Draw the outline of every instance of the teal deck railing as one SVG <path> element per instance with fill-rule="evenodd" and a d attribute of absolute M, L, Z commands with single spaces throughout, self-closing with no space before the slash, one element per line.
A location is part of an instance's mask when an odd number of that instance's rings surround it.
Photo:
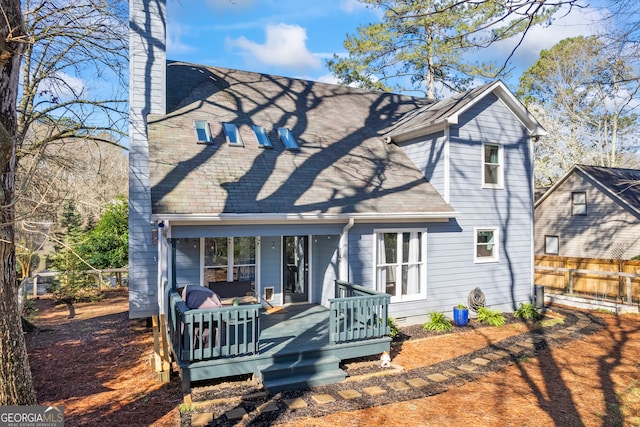
<path fill-rule="evenodd" d="M 189 309 L 175 290 L 171 290 L 169 294 L 168 315 L 170 339 L 177 357 L 186 362 L 190 362 L 225 357 L 230 357 L 254 354 L 258 354 L 260 326 L 259 321 L 261 304 L 243 305 L 209 309 Z"/>
<path fill-rule="evenodd" d="M 388 323 L 388 306 L 390 302 L 390 295 L 374 291 L 351 283 L 340 281 L 335 281 L 335 298 L 329 300 L 330 306 L 330 327 L 329 338 L 331 344 L 335 344 L 366 339 L 380 338 L 390 334 Z"/>

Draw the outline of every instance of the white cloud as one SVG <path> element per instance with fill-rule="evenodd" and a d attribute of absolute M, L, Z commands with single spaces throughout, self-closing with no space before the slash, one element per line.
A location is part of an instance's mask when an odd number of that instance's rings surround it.
<path fill-rule="evenodd" d="M 357 0 L 341 0 L 340 3 L 340 9 L 348 13 L 351 13 L 361 11 L 367 8 L 366 4 L 363 3 Z"/>
<path fill-rule="evenodd" d="M 193 52 L 197 49 L 194 47 L 182 42 L 181 40 L 183 33 L 183 28 L 180 24 L 173 22 L 175 23 L 169 23 L 167 30 L 167 44 L 166 49 L 169 56 Z"/>
<path fill-rule="evenodd" d="M 339 84 L 339 82 L 337 78 L 332 74 L 326 74 L 313 79 L 319 82 L 333 84 Z"/>
<path fill-rule="evenodd" d="M 59 72 L 53 77 L 45 79 L 39 84 L 38 89 L 39 92 L 48 96 L 54 96 L 62 100 L 76 98 L 82 96 L 87 97 L 86 93 L 87 89 L 85 82 L 83 79 L 61 72 Z"/>
<path fill-rule="evenodd" d="M 540 25 L 532 28 L 528 33 L 511 60 L 512 64 L 518 68 L 527 68 L 534 64 L 539 57 L 541 51 L 550 48 L 565 38 L 594 35 L 601 31 L 599 20 L 603 16 L 593 9 L 585 9 L 574 7 L 568 15 L 566 8 L 561 10 L 556 14 L 556 18 L 549 27 Z M 516 45 L 520 35 L 509 40 L 494 44 L 489 50 L 494 52 L 489 56 L 495 57 L 497 61 L 504 61 Z"/>
<path fill-rule="evenodd" d="M 307 34 L 305 28 L 295 25 L 280 24 L 267 26 L 265 30 L 266 39 L 264 44 L 260 44 L 249 40 L 245 37 L 226 41 L 229 47 L 240 49 L 245 57 L 250 62 L 257 60 L 263 64 L 270 65 L 289 67 L 299 70 L 320 68 L 322 64 L 319 58 L 313 55 L 306 47 Z"/>

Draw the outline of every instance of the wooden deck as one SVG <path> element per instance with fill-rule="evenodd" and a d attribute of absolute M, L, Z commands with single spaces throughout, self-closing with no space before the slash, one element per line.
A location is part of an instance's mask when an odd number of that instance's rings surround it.
<path fill-rule="evenodd" d="M 216 351 L 215 345 L 209 345 L 199 357 L 188 360 L 177 357 L 176 361 L 181 371 L 183 387 L 188 392 L 193 381 L 202 381 L 249 374 L 262 383 L 270 393 L 287 389 L 300 388 L 342 381 L 347 374 L 339 368 L 343 360 L 379 354 L 390 349 L 391 340 L 386 331 L 386 306 L 383 307 L 384 326 L 379 322 L 362 322 L 363 313 L 366 318 L 376 318 L 379 309 L 372 310 L 359 303 L 361 295 L 350 300 L 353 307 L 344 308 L 344 298 L 332 300 L 332 309 L 312 304 L 291 304 L 284 307 L 286 311 L 269 314 L 261 307 L 255 319 L 237 321 L 238 327 L 229 341 L 233 343 L 250 343 L 235 354 L 222 353 L 214 357 L 202 357 L 210 350 Z M 217 323 L 213 317 L 201 317 L 213 313 L 217 309 L 189 310 L 189 315 L 200 321 Z M 178 322 L 168 328 L 173 330 L 172 344 L 175 355 L 195 353 L 182 352 L 176 347 Z M 258 334 L 255 347 L 251 345 L 253 333 Z M 173 318 L 188 319 L 177 311 Z M 223 340 L 220 344 L 224 350 L 227 343 Z M 338 336 L 348 338 L 337 341 Z M 248 306 L 248 312 L 256 306 Z M 363 332 L 351 332 L 359 329 Z"/>

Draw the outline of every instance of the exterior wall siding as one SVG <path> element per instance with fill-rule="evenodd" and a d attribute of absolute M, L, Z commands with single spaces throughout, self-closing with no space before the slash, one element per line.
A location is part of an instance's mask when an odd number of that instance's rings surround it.
<path fill-rule="evenodd" d="M 445 161 L 447 160 L 445 154 L 445 136 L 443 131 L 426 138 L 421 138 L 406 142 L 400 145 L 403 150 L 417 167 L 440 194 L 445 195 Z"/>
<path fill-rule="evenodd" d="M 460 302 L 466 303 L 469 293 L 477 286 L 484 292 L 487 306 L 505 311 L 513 311 L 520 302 L 529 302 L 532 294 L 533 235 L 533 208 L 532 163 L 528 132 L 496 96 L 489 95 L 460 117 L 459 124 L 450 128 L 450 201 L 454 209 L 462 215 L 446 223 L 401 224 L 380 226 L 357 224 L 350 232 L 350 281 L 371 288 L 375 287 L 373 232 L 375 228 L 427 228 L 427 296 L 425 300 L 393 303 L 390 308 L 390 316 L 394 317 L 402 324 L 413 324 L 427 321 L 429 312 L 440 311 L 451 316 L 453 306 Z M 404 144 L 403 148 L 417 166 L 430 177 L 439 191 L 444 189 L 444 167 L 432 161 L 441 154 L 444 141 L 442 133 Z M 504 189 L 482 188 L 483 142 L 501 143 L 504 151 Z M 500 237 L 498 262 L 476 264 L 474 260 L 475 227 L 497 227 Z"/>
<path fill-rule="evenodd" d="M 616 258 L 629 259 L 640 254 L 640 218 L 637 214 L 618 202 L 601 190 L 597 184 L 577 170 L 572 174 L 541 202 L 535 210 L 535 252 L 539 255 L 545 255 L 545 235 L 558 236 L 559 246 L 558 256 L 597 258 Z M 581 191 L 586 192 L 587 215 L 572 215 L 572 192 Z"/>
<path fill-rule="evenodd" d="M 157 248 L 152 244 L 151 203 L 149 179 L 148 146 L 146 120 L 147 115 L 152 113 L 165 114 L 165 81 L 164 76 L 166 64 L 165 43 L 165 25 L 166 7 L 165 0 L 131 0 L 129 4 L 130 20 L 129 42 L 130 48 L 130 123 L 129 136 L 130 142 L 129 165 L 129 290 L 130 300 L 129 317 L 134 318 L 148 317 L 158 313 L 157 276 Z"/>

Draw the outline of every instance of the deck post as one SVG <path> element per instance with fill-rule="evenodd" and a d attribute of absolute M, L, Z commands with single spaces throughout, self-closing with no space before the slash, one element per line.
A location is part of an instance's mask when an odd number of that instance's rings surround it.
<path fill-rule="evenodd" d="M 170 382 L 170 366 L 169 353 L 167 341 L 166 324 L 166 320 L 164 315 L 152 315 L 152 326 L 154 341 L 153 363 L 157 374 L 157 381 L 165 383 Z"/>

